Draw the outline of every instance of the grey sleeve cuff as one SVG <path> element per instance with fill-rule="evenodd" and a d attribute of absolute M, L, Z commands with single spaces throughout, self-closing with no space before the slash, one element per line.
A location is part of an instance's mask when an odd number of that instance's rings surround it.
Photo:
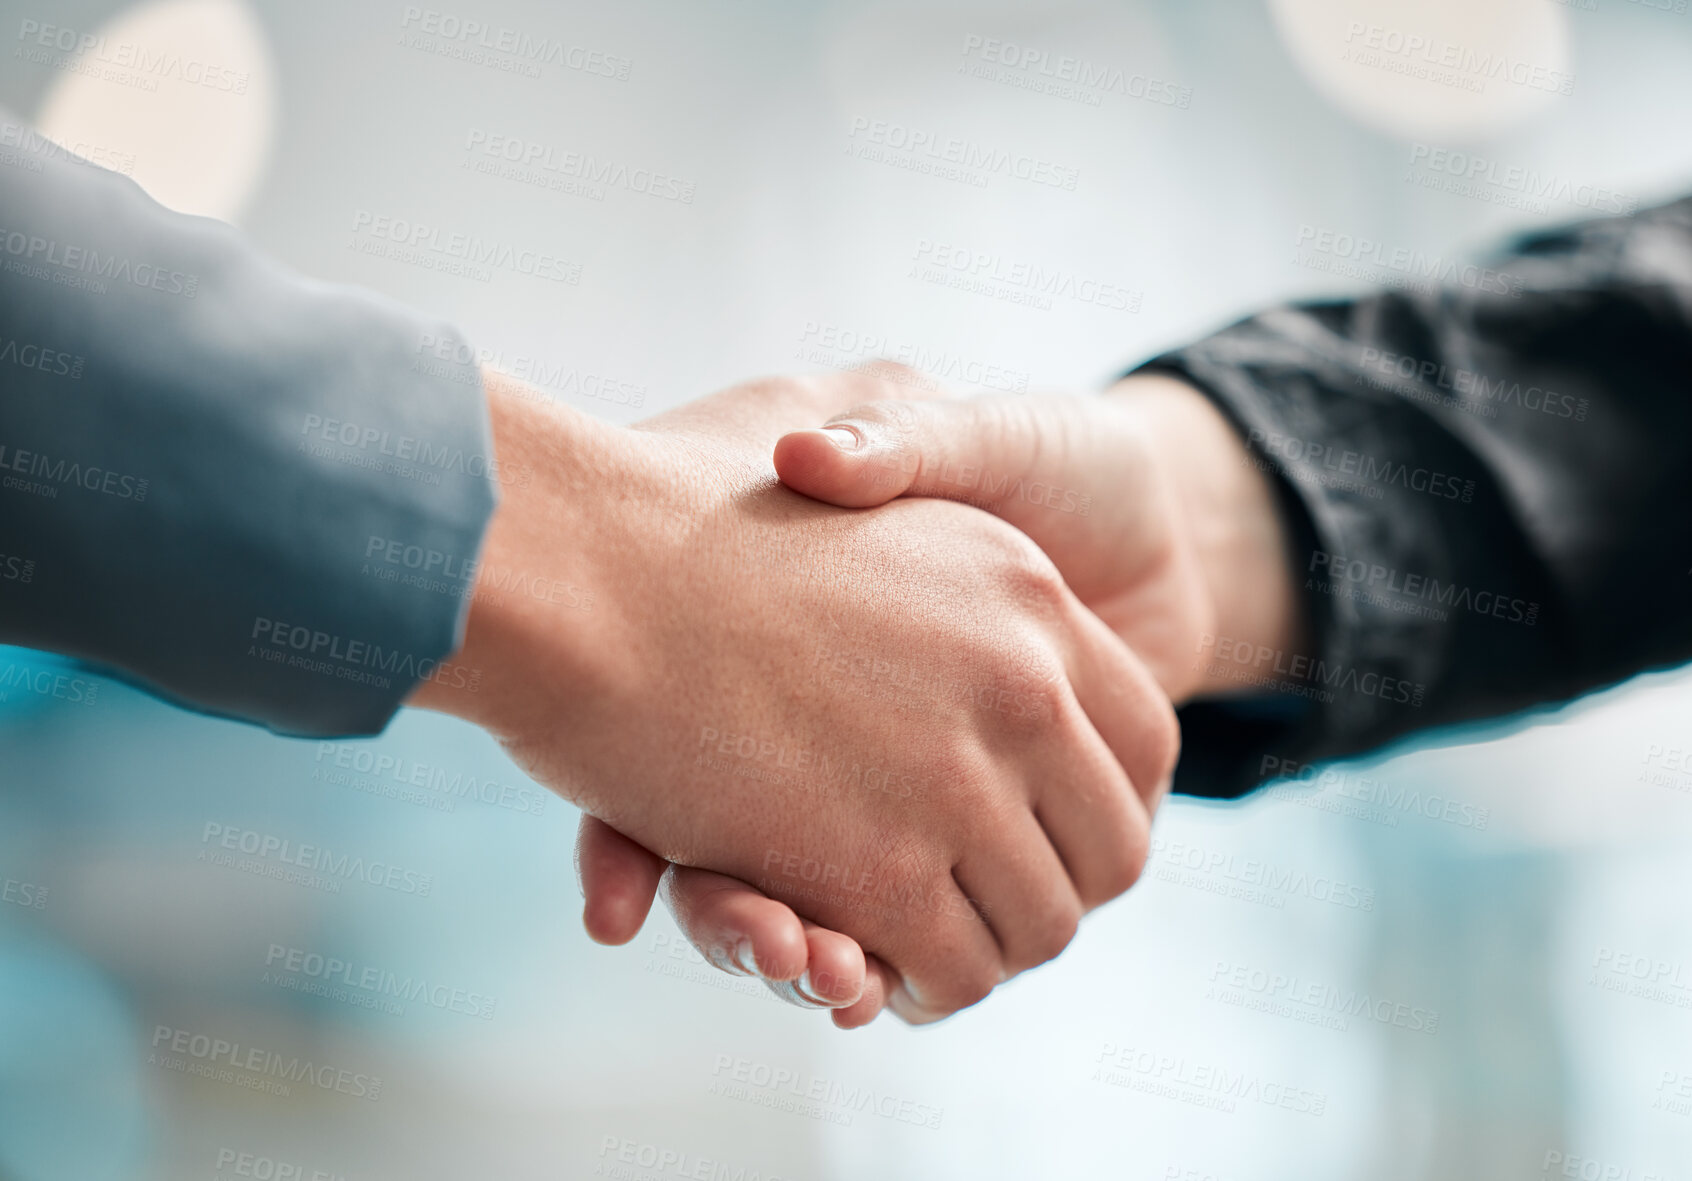
<path fill-rule="evenodd" d="M 438 668 L 460 641 L 479 545 L 505 473 L 494 458 L 479 374 L 471 352 L 454 330 L 372 294 L 304 279 L 265 258 L 225 224 L 166 211 L 126 178 L 53 152 L 36 153 L 25 165 L 0 166 L 0 380 L 0 555 L 30 563 L 28 580 L 0 581 L 0 640 L 96 661 L 188 706 L 306 736 L 378 733 L 425 676 L 473 680 L 474 672 Z"/>

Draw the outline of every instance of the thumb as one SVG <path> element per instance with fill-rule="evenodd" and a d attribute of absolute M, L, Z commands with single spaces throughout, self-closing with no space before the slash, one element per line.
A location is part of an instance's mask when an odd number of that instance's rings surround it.
<path fill-rule="evenodd" d="M 924 496 L 966 501 L 1011 520 L 1016 515 L 1015 502 L 1029 480 L 1065 461 L 1061 399 L 997 396 L 927 401 L 882 401 L 862 405 L 818 428 L 791 432 L 777 441 L 773 466 L 782 482 L 797 492 L 840 507 L 871 507 L 901 496 Z"/>

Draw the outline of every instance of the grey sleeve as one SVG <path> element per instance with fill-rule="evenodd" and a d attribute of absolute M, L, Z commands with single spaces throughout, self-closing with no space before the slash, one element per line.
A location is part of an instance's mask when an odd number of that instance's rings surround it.
<path fill-rule="evenodd" d="M 493 456 L 478 368 L 454 330 L 369 293 L 308 280 L 264 257 L 226 224 L 167 211 L 133 183 L 29 137 L 0 164 L 0 641 L 61 653 L 104 665 L 179 703 L 303 736 L 378 733 L 424 676 L 474 681 L 474 673 L 439 666 L 458 644 L 482 534 L 504 478 Z"/>

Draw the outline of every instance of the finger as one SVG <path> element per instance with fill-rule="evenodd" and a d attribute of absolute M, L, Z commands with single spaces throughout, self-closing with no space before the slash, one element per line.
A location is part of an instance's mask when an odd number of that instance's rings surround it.
<path fill-rule="evenodd" d="M 1151 816 L 1168 788 L 1179 746 L 1179 732 L 1172 707 L 1150 673 L 1110 629 L 1077 602 L 1066 609 L 1074 624 L 1074 646 L 1065 659 L 1076 709 L 1055 709 L 1051 737 L 1058 749 L 1046 763 L 1064 770 L 1038 786 L 1034 812 L 1065 865 L 1084 906 L 1090 910 L 1122 894 L 1137 882 L 1149 857 Z"/>
<path fill-rule="evenodd" d="M 1146 665 L 1091 611 L 1075 601 L 1071 615 L 1078 632 L 1079 643 L 1069 654 L 1068 665 L 1077 700 L 1097 731 L 1128 776 L 1149 817 L 1169 791 L 1180 750 L 1180 729 L 1172 704 Z"/>
<path fill-rule="evenodd" d="M 776 879 L 759 879 L 769 898 L 792 900 L 834 930 L 851 931 L 865 953 L 889 966 L 921 1020 L 934 1020 L 980 1001 L 1005 977 L 1002 960 L 994 934 L 965 897 L 951 871 L 951 859 L 894 830 L 889 831 L 883 853 L 887 866 L 899 868 L 877 885 L 872 873 L 860 884 L 824 890 Z M 970 776 L 992 775 L 996 764 L 983 755 L 978 765 L 957 773 Z"/>
<path fill-rule="evenodd" d="M 897 975 L 877 956 L 865 954 L 866 975 L 863 993 L 855 1003 L 835 1010 L 832 1015 L 835 1025 L 842 1029 L 855 1029 L 870 1024 L 887 1006 L 887 1001 L 897 983 Z"/>
<path fill-rule="evenodd" d="M 1071 399 L 986 396 L 959 400 L 887 401 L 858 406 L 816 428 L 791 432 L 777 441 L 774 456 L 777 475 L 793 490 L 842 507 L 869 507 L 905 494 L 969 501 L 1014 523 L 1034 510 L 1048 510 L 1050 481 L 1041 477 L 1066 470 L 1071 452 Z M 1056 499 L 1061 508 L 1064 495 L 1080 496 L 1072 490 L 1059 488 Z M 1030 481 L 1040 483 L 1040 495 L 1029 498 Z"/>
<path fill-rule="evenodd" d="M 866 958 L 859 945 L 849 937 L 804 920 L 807 949 L 807 966 L 797 978 L 790 981 L 770 981 L 768 985 L 777 996 L 801 1007 L 838 1009 L 855 1005 L 863 995 L 866 982 Z"/>
<path fill-rule="evenodd" d="M 593 816 L 584 814 L 580 820 L 575 858 L 578 876 L 584 896 L 583 924 L 591 938 L 605 945 L 623 945 L 637 935 L 651 908 L 660 878 L 667 862 Z"/>
<path fill-rule="evenodd" d="M 1084 905 L 1064 861 L 1035 816 L 1022 812 L 991 824 L 954 871 L 958 885 L 998 940 L 1006 978 L 1049 961 L 1065 949 L 1075 935 Z"/>
<path fill-rule="evenodd" d="M 917 997 L 902 978 L 896 977 L 889 991 L 885 1007 L 907 1025 L 923 1025 L 935 1023 L 953 1015 L 964 1006 L 952 1007 L 938 1006 Z"/>
<path fill-rule="evenodd" d="M 1121 895 L 1137 881 L 1149 851 L 1149 820 L 1146 807 L 1129 776 L 1077 704 L 1069 715 L 1052 722 L 1060 749 L 1042 761 L 1051 773 L 1038 787 L 1034 813 L 1073 886 L 1081 911 L 1091 910 Z"/>
<path fill-rule="evenodd" d="M 950 875 L 926 890 L 912 892 L 884 912 L 889 921 L 893 936 L 876 945 L 875 952 L 897 975 L 888 1002 L 907 1023 L 918 1024 L 936 1021 L 981 1001 L 1006 977 L 1003 959 L 995 934 L 955 879 Z M 920 938 L 914 943 L 903 935 L 920 930 Z"/>
<path fill-rule="evenodd" d="M 672 865 L 664 872 L 661 888 L 665 903 L 683 933 L 710 962 L 731 974 L 760 976 L 767 981 L 794 981 L 806 971 L 809 955 L 808 937 L 801 921 L 791 908 L 740 880 L 706 870 Z"/>

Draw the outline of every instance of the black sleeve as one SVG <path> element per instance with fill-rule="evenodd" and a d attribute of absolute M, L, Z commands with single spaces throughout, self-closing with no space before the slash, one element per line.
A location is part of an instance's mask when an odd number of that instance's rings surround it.
<path fill-rule="evenodd" d="M 1194 702 L 1183 711 L 1184 748 L 1176 791 L 1228 798 L 1315 760 L 1364 751 L 1409 731 L 1560 702 L 1639 672 L 1692 658 L 1692 197 L 1652 210 L 1534 235 L 1488 267 L 1458 269 L 1436 287 L 1409 269 L 1387 295 L 1269 310 L 1141 367 L 1182 377 L 1212 398 L 1244 434 L 1252 461 L 1275 475 L 1293 525 L 1296 566 L 1315 646 L 1310 659 L 1206 636 L 1199 658 L 1255 692 L 1243 699 Z"/>

